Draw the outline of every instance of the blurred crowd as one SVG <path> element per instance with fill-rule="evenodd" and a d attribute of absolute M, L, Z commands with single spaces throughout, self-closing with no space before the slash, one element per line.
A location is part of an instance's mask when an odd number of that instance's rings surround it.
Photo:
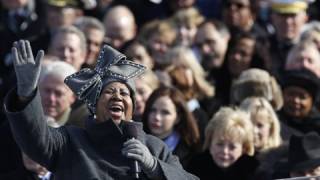
<path fill-rule="evenodd" d="M 41 49 L 45 51 L 38 88 L 40 92 L 42 104 L 48 125 L 57 128 L 64 125 L 71 125 L 83 127 L 89 113 L 88 107 L 74 96 L 73 92 L 63 83 L 66 77 L 82 69 L 95 67 L 101 47 L 107 44 L 125 54 L 128 59 L 145 65 L 148 71 L 135 80 L 137 90 L 135 112 L 133 120 L 142 122 L 146 132 L 162 139 L 179 159 L 184 168 L 202 179 L 217 179 L 266 180 L 305 176 L 311 177 L 320 175 L 320 98 L 319 93 L 320 84 L 320 0 L 113 0 L 0 0 L 0 99 L 2 103 L 8 91 L 13 88 L 16 81 L 11 54 L 12 42 L 22 39 L 29 40 L 35 53 Z M 0 116 L 0 141 L 2 145 L 0 156 L 0 180 L 54 179 L 54 174 L 32 160 L 20 150 L 15 142 L 2 106 Z"/>

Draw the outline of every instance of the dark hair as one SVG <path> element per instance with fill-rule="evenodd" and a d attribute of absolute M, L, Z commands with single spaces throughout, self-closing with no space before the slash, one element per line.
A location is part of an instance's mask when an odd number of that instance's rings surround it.
<path fill-rule="evenodd" d="M 212 24 L 216 29 L 222 36 L 230 36 L 230 32 L 226 24 L 223 22 L 219 20 L 213 19 L 207 19 L 201 23 L 198 28 L 199 29 L 207 24 Z"/>
<path fill-rule="evenodd" d="M 229 43 L 229 46 L 227 54 L 228 56 L 242 39 L 250 39 L 254 41 L 255 43 L 253 53 L 251 59 L 250 67 L 253 68 L 267 69 L 266 68 L 265 61 L 266 61 L 261 53 L 260 47 L 258 46 L 262 46 L 262 44 L 266 42 L 263 41 L 266 40 L 262 37 L 260 37 L 255 34 L 251 32 L 248 32 L 240 31 L 233 37 L 231 39 Z M 259 44 L 260 42 L 261 44 Z"/>
<path fill-rule="evenodd" d="M 171 99 L 175 106 L 177 111 L 177 116 L 180 120 L 180 122 L 174 126 L 175 130 L 179 133 L 181 137 L 185 142 L 187 144 L 192 147 L 197 148 L 200 142 L 200 135 L 198 126 L 196 121 L 193 115 L 188 109 L 186 106 L 186 102 L 183 97 L 183 96 L 179 90 L 173 87 L 168 87 L 164 86 L 157 89 L 151 94 L 146 103 L 145 110 L 142 117 L 142 121 L 144 126 L 144 130 L 148 133 L 150 133 L 150 130 L 148 126 L 148 117 L 151 112 L 152 106 L 155 102 L 155 101 L 161 97 L 166 96 L 167 96 Z"/>
<path fill-rule="evenodd" d="M 249 2 L 249 8 L 253 15 L 254 14 L 258 11 L 257 10 L 256 1 L 254 0 L 248 0 Z M 224 8 L 227 4 L 228 2 L 229 4 L 230 0 L 226 0 L 222 1 L 222 7 Z"/>

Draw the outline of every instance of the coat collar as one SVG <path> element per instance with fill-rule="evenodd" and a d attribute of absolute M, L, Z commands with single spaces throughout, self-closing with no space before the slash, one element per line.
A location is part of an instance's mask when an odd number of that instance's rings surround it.
<path fill-rule="evenodd" d="M 114 145 L 117 144 L 121 145 L 127 140 L 131 138 L 124 131 L 128 125 L 136 127 L 137 131 L 137 137 L 135 137 L 141 141 L 141 142 L 145 143 L 145 134 L 142 129 L 142 123 L 138 122 L 131 121 L 131 122 L 127 121 L 123 121 L 118 125 L 117 125 L 111 120 L 99 123 L 93 118 L 89 118 L 86 122 L 85 124 L 85 128 L 87 131 L 90 138 L 95 144 L 100 145 L 109 145 L 110 143 Z"/>

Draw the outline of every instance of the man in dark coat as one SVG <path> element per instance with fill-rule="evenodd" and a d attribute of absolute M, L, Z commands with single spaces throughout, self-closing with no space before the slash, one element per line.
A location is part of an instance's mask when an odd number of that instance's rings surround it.
<path fill-rule="evenodd" d="M 0 50 L 0 65 L 3 66 L 12 68 L 12 62 L 9 57 L 10 55 L 10 48 L 13 42 L 23 38 L 29 40 L 33 47 L 35 51 L 37 51 L 42 48 L 46 48 L 49 37 L 46 29 L 46 25 L 45 21 L 46 13 L 44 9 L 44 0 L 31 0 L 19 1 L 15 0 L 13 1 L 5 0 L 1 0 L 0 2 L 3 8 L 0 11 Z"/>
<path fill-rule="evenodd" d="M 5 101 L 5 108 L 16 142 L 28 156 L 54 173 L 55 178 L 62 180 L 76 179 L 80 180 L 97 179 L 101 180 L 112 179 L 134 179 L 138 177 L 142 179 L 170 179 L 174 180 L 197 179 L 182 168 L 177 157 L 173 155 L 161 140 L 144 133 L 142 129 L 142 124 L 131 121 L 134 107 L 135 97 L 134 83 L 131 78 L 140 74 L 144 71 L 145 67 L 127 60 L 125 56 L 109 46 L 105 46 L 101 52 L 95 70 L 85 69 L 66 78 L 65 82 L 78 97 L 86 102 L 92 114 L 86 123 L 84 129 L 73 127 L 63 127 L 55 129 L 47 126 L 41 105 L 37 84 L 40 68 L 39 63 L 43 56 L 43 51 L 39 51 L 34 60 L 29 41 L 15 42 L 12 51 L 17 78 L 17 87 L 8 94 Z"/>
<path fill-rule="evenodd" d="M 280 76 L 283 70 L 285 61 L 288 53 L 292 46 L 298 42 L 300 35 L 301 30 L 304 24 L 307 22 L 308 18 L 306 11 L 308 7 L 308 2 L 303 0 L 271 0 L 271 11 L 272 9 L 271 17 L 272 23 L 275 29 L 275 33 L 270 37 L 270 45 L 271 65 L 270 69 L 273 74 L 277 76 Z"/>

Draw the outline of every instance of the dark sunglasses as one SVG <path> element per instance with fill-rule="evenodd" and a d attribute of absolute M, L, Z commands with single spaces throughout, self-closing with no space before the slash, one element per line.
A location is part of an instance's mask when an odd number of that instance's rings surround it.
<path fill-rule="evenodd" d="M 228 8 L 230 8 L 234 5 L 237 9 L 241 9 L 249 7 L 251 5 L 247 5 L 240 2 L 225 2 L 224 4 L 223 2 L 223 7 Z"/>

